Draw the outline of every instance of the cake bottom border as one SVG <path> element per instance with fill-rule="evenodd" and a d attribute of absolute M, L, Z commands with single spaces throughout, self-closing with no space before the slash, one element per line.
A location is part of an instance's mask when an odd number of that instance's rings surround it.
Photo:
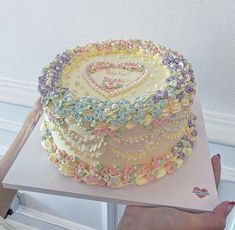
<path fill-rule="evenodd" d="M 192 126 L 192 122 L 188 121 L 189 128 L 188 132 L 173 146 L 172 151 L 161 156 L 154 156 L 150 162 L 123 167 L 119 164 L 112 166 L 105 167 L 102 163 L 95 159 L 91 164 L 89 164 L 83 161 L 76 155 L 69 155 L 63 150 L 58 148 L 54 141 L 49 129 L 45 129 L 44 136 L 46 132 L 46 139 L 42 140 L 41 143 L 43 147 L 48 153 L 48 158 L 57 166 L 60 173 L 66 176 L 70 176 L 75 177 L 78 182 L 93 185 L 106 186 L 114 188 L 119 188 L 129 184 L 138 185 L 143 185 L 154 180 L 159 179 L 168 174 L 175 172 L 175 170 L 179 169 L 183 163 L 183 159 L 190 156 L 192 152 L 193 143 L 196 139 L 197 133 L 196 126 Z"/>

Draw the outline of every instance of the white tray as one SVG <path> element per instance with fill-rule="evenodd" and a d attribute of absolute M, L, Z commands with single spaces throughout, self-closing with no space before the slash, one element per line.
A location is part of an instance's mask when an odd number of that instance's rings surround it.
<path fill-rule="evenodd" d="M 160 205 L 176 207 L 198 211 L 211 211 L 218 203 L 218 198 L 209 152 L 206 134 L 201 107 L 197 98 L 193 109 L 198 118 L 198 140 L 194 143 L 192 156 L 188 158 L 184 161 L 183 166 L 174 173 L 166 176 L 163 179 L 152 182 L 143 186 L 129 186 L 118 189 L 114 189 L 106 187 L 92 186 L 77 183 L 74 178 L 66 177 L 60 174 L 55 166 L 48 160 L 47 155 L 40 144 L 41 134 L 39 129 L 41 122 L 41 118 L 24 145 L 15 161 L 11 167 L 3 181 L 3 186 L 7 188 L 11 188 L 58 195 L 73 197 L 95 200 L 128 204 L 139 205 Z M 196 187 L 207 189 L 209 195 L 201 198 L 192 191 Z"/>

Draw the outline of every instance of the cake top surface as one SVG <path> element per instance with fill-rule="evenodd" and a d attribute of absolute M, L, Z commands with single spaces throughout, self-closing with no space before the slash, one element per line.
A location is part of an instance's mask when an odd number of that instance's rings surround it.
<path fill-rule="evenodd" d="M 103 100 L 108 99 L 113 101 L 124 98 L 133 102 L 137 96 L 149 96 L 155 93 L 157 89 L 166 87 L 166 77 L 170 75 L 170 71 L 158 61 L 158 58 L 151 55 L 145 54 L 138 49 L 131 49 L 119 50 L 116 48 L 105 48 L 98 50 L 96 46 L 93 45 L 79 55 L 72 58 L 71 64 L 65 67 L 62 72 L 62 86 L 73 92 L 75 98 L 86 96 L 98 98 Z"/>
<path fill-rule="evenodd" d="M 160 120 L 165 118 L 180 111 L 179 107 L 183 104 L 191 103 L 195 90 L 196 85 L 191 66 L 182 55 L 165 47 L 156 45 L 150 41 L 134 40 L 110 40 L 97 43 L 90 43 L 84 46 L 74 48 L 65 51 L 59 55 L 43 70 L 42 74 L 39 78 L 39 91 L 42 97 L 42 103 L 44 108 L 49 108 L 59 117 L 65 117 L 72 116 L 81 126 L 88 122 L 92 128 L 100 122 L 116 125 L 125 124 L 129 122 L 140 123 L 148 117 L 156 118 Z"/>

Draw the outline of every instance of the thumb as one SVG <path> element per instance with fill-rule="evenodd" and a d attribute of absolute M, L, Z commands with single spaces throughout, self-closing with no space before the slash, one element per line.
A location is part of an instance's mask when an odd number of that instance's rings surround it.
<path fill-rule="evenodd" d="M 214 208 L 213 212 L 216 216 L 221 217 L 224 219 L 226 219 L 226 218 L 229 214 L 233 208 L 235 204 L 235 202 L 224 201 Z"/>

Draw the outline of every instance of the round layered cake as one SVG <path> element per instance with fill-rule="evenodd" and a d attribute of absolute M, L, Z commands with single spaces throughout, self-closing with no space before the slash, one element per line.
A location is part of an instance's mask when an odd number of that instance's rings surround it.
<path fill-rule="evenodd" d="M 59 170 L 63 175 L 75 177 L 78 181 L 93 185 L 109 186 L 115 188 L 130 184 L 141 185 L 172 173 L 181 166 L 185 158 L 191 155 L 193 142 L 197 137 L 196 124 L 196 119 L 191 110 L 196 85 L 191 66 L 182 55 L 165 47 L 157 45 L 149 41 L 133 40 L 110 40 L 97 43 L 92 43 L 67 50 L 60 54 L 44 69 L 39 79 L 39 90 L 44 113 L 44 120 L 41 126 L 42 138 L 42 145 L 46 150 L 51 161 L 57 165 Z"/>

